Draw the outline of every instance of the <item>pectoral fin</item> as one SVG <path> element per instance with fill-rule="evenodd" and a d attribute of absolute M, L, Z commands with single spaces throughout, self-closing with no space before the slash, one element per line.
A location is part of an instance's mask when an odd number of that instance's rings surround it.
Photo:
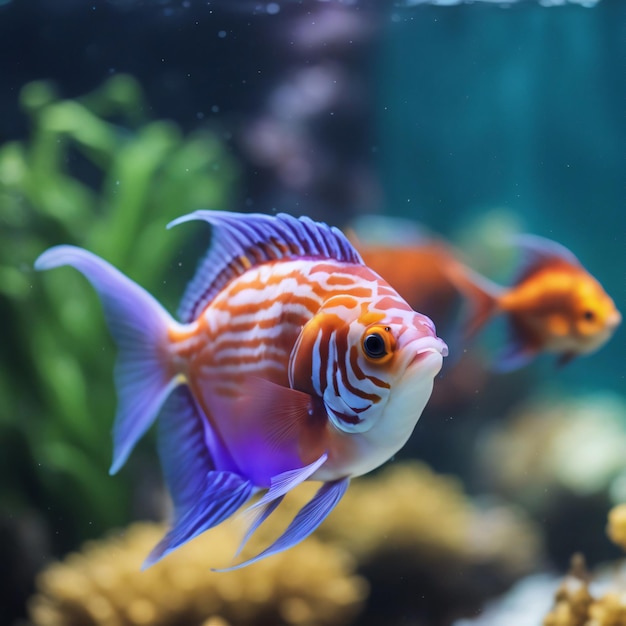
<path fill-rule="evenodd" d="M 250 377 L 242 387 L 241 392 L 235 400 L 227 399 L 225 406 L 216 408 L 216 414 L 228 414 L 230 418 L 220 423 L 220 429 L 225 440 L 232 442 L 230 450 L 240 470 L 258 486 L 269 486 L 275 478 L 289 470 L 311 464 L 324 453 L 325 443 L 326 416 L 316 408 L 315 400 L 309 394 L 257 377 Z"/>

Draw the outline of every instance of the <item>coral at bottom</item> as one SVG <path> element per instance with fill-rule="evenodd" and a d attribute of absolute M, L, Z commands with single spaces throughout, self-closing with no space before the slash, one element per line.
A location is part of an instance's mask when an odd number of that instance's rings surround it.
<path fill-rule="evenodd" d="M 122 533 L 89 545 L 43 571 L 37 580 L 38 593 L 31 599 L 30 614 L 35 626 L 242 626 L 319 625 L 348 624 L 356 618 L 363 626 L 404 624 L 409 614 L 412 625 L 447 626 L 459 615 L 467 615 L 536 567 L 542 551 L 538 529 L 518 510 L 494 504 L 479 506 L 465 495 L 459 480 L 438 475 L 420 462 L 394 463 L 372 477 L 355 480 L 342 502 L 314 535 L 295 548 L 234 572 L 216 573 L 209 568 L 229 565 L 243 531 L 238 517 L 200 536 L 141 573 L 140 564 L 165 531 L 157 524 L 135 524 Z M 252 538 L 251 543 L 269 544 L 310 496 L 315 484 L 305 485 L 289 496 Z M 257 553 L 261 546 L 252 545 L 249 550 Z"/>
<path fill-rule="evenodd" d="M 603 590 L 594 589 L 594 584 L 586 569 L 583 557 L 576 554 L 572 560 L 571 570 L 556 591 L 554 605 L 543 621 L 543 626 L 626 626 L 626 586 L 622 572 L 612 573 L 610 581 Z M 607 533 L 613 542 L 626 550 L 626 503 L 615 507 L 609 512 Z"/>
<path fill-rule="evenodd" d="M 290 551 L 237 571 L 222 573 L 211 572 L 210 563 L 231 557 L 238 535 L 231 525 L 224 525 L 204 534 L 145 571 L 140 571 L 142 561 L 163 535 L 165 528 L 159 524 L 136 523 L 123 532 L 100 541 L 88 543 L 82 552 L 70 555 L 64 561 L 52 565 L 41 573 L 37 582 L 39 593 L 31 599 L 30 612 L 33 623 L 42 626 L 165 626 L 328 625 L 348 623 L 359 610 L 367 592 L 367 582 L 354 574 L 355 562 L 339 548 L 323 544 L 313 538 Z"/>
<path fill-rule="evenodd" d="M 597 593 L 593 593 L 593 585 L 586 570 L 583 557 L 577 554 L 572 560 L 571 570 L 562 582 L 555 594 L 554 605 L 543 621 L 543 626 L 626 626 L 626 589 L 612 589 Z"/>

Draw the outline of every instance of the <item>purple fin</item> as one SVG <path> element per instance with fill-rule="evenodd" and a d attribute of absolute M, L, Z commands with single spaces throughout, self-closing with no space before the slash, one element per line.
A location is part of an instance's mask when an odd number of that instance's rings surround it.
<path fill-rule="evenodd" d="M 208 420 L 196 402 L 187 386 L 179 386 L 168 398 L 161 412 L 158 422 L 158 449 L 164 476 L 170 494 L 174 503 L 175 517 L 179 518 L 194 505 L 197 494 L 202 492 L 205 485 L 206 476 L 213 470 L 228 471 L 235 469 L 235 464 L 217 436 L 213 431 Z"/>
<path fill-rule="evenodd" d="M 244 511 L 244 515 L 250 515 L 250 521 L 245 534 L 235 554 L 235 558 L 239 555 L 253 534 L 259 527 L 279 505 L 284 500 L 284 495 L 281 495 L 259 507 L 258 502 L 255 506 L 259 508 L 251 507 Z"/>
<path fill-rule="evenodd" d="M 114 447 L 113 460 L 110 473 L 115 474 L 126 460 L 136 443 L 151 425 L 167 397 L 179 381 L 168 372 L 164 354 L 168 339 L 168 327 L 175 323 L 155 299 L 142 288 L 101 258 L 83 249 L 72 246 L 57 246 L 46 251 L 35 262 L 36 270 L 45 270 L 67 265 L 79 270 L 90 282 L 100 297 L 108 327 L 119 349 L 115 371 L 115 379 L 118 397 L 118 406 L 113 431 Z"/>
<path fill-rule="evenodd" d="M 286 471 L 272 478 L 270 488 L 259 501 L 250 506 L 251 509 L 262 506 L 281 496 L 283 496 L 298 485 L 313 475 L 324 463 L 328 458 L 327 453 L 324 453 L 314 462 L 302 468 Z"/>
<path fill-rule="evenodd" d="M 531 362 L 536 356 L 536 351 L 526 350 L 518 346 L 511 346 L 511 348 L 502 352 L 498 357 L 492 368 L 494 372 L 505 373 L 512 372 L 525 366 Z"/>
<path fill-rule="evenodd" d="M 511 240 L 513 244 L 521 249 L 523 255 L 522 260 L 517 270 L 513 284 L 518 284 L 536 272 L 543 267 L 555 263 L 571 265 L 577 267 L 582 266 L 576 256 L 567 248 L 561 244 L 549 239 L 535 235 L 527 234 L 514 236 Z"/>
<path fill-rule="evenodd" d="M 316 530 L 342 498 L 349 484 L 349 479 L 345 478 L 337 481 L 324 483 L 313 498 L 300 510 L 283 534 L 272 544 L 256 556 L 244 562 L 228 568 L 220 569 L 213 571 L 231 571 L 249 565 L 262 559 L 289 549 L 303 540 Z"/>
<path fill-rule="evenodd" d="M 515 324 L 514 320 L 509 319 L 507 325 L 507 334 L 504 348 L 497 357 L 492 369 L 494 372 L 504 373 L 513 371 L 522 368 L 532 361 L 536 357 L 538 350 L 525 337 L 522 330 Z"/>
<path fill-rule="evenodd" d="M 539 351 L 537 339 L 514 318 L 510 316 L 506 318 L 506 327 L 503 348 L 497 356 L 495 361 L 491 368 L 495 372 L 504 373 L 513 371 L 522 368 L 531 362 L 537 355 Z"/>
<path fill-rule="evenodd" d="M 272 478 L 270 489 L 265 493 L 263 497 L 249 507 L 244 513 L 244 515 L 251 513 L 254 514 L 244 537 L 235 555 L 239 554 L 247 542 L 256 530 L 275 509 L 287 493 L 314 474 L 323 464 L 327 460 L 328 456 L 325 452 L 321 457 L 314 462 L 302 468 L 285 472 Z"/>
<path fill-rule="evenodd" d="M 192 505 L 184 514 L 176 520 L 173 527 L 152 551 L 143 564 L 142 569 L 149 567 L 174 550 L 207 530 L 219 524 L 228 518 L 250 498 L 254 486 L 251 482 L 232 472 L 211 471 L 203 477 L 202 485 L 195 492 Z"/>
<path fill-rule="evenodd" d="M 360 255 L 340 230 L 304 217 L 298 218 L 285 214 L 273 216 L 262 214 L 248 214 L 219 211 L 197 211 L 170 222 L 169 228 L 188 221 L 201 220 L 208 222 L 212 227 L 211 245 L 186 291 L 179 308 L 180 319 L 186 323 L 196 319 L 204 308 L 229 281 L 242 274 L 250 267 L 261 263 L 283 259 L 291 259 L 304 257 L 327 258 L 363 265 Z"/>

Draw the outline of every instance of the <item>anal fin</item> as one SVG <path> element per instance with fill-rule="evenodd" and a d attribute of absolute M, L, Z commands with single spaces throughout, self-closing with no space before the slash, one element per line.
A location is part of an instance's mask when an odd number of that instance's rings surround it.
<path fill-rule="evenodd" d="M 153 564 L 169 553 L 203 532 L 217 525 L 235 513 L 250 497 L 253 491 L 253 483 L 237 474 L 232 460 L 187 387 L 183 386 L 176 389 L 165 404 L 158 425 L 158 445 L 164 477 L 174 503 L 174 526 L 153 550 L 144 563 L 144 568 Z"/>
<path fill-rule="evenodd" d="M 205 485 L 206 476 L 213 471 L 236 471 L 234 463 L 187 386 L 183 385 L 174 390 L 163 407 L 158 422 L 158 451 L 165 481 L 174 504 L 176 516 L 180 516 L 193 505 L 196 493 L 201 493 Z"/>
<path fill-rule="evenodd" d="M 200 489 L 195 492 L 195 500 L 192 506 L 181 516 L 176 520 L 173 527 L 152 551 L 143 564 L 142 569 L 149 567 L 174 550 L 200 534 L 226 520 L 250 498 L 254 487 L 251 482 L 232 472 L 211 471 L 204 478 L 204 483 Z"/>

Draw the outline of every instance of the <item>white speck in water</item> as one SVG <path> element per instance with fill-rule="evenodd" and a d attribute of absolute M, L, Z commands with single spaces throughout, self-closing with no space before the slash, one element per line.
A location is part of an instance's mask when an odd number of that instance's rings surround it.
<path fill-rule="evenodd" d="M 220 109 L 218 105 L 212 105 L 211 108 L 211 112 L 214 113 L 219 113 Z"/>
<path fill-rule="evenodd" d="M 223 39 L 224 38 L 227 36 L 227 32 L 225 30 L 222 30 L 218 31 L 218 37 Z"/>
<path fill-rule="evenodd" d="M 266 12 L 271 15 L 279 14 L 280 10 L 280 6 L 277 2 L 272 2 L 268 4 L 266 8 Z"/>

